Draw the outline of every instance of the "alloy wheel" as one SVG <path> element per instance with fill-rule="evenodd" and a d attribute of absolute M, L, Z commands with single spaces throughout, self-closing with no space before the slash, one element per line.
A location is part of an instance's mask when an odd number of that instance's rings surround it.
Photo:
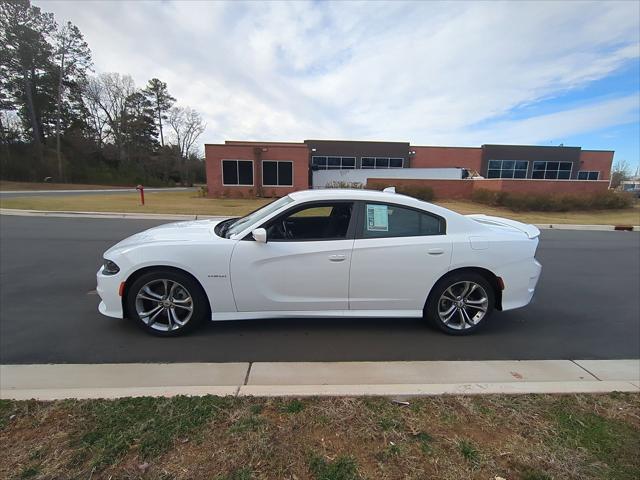
<path fill-rule="evenodd" d="M 450 285 L 442 294 L 438 302 L 438 314 L 441 320 L 447 327 L 457 330 L 464 330 L 476 326 L 486 315 L 489 305 L 488 295 L 483 287 L 477 283 L 470 281 L 462 281 Z"/>
<path fill-rule="evenodd" d="M 156 279 L 147 283 L 138 291 L 135 301 L 136 312 L 141 320 L 150 328 L 164 332 L 175 331 L 184 327 L 192 317 L 193 311 L 193 300 L 191 294 L 182 284 L 170 279 Z"/>

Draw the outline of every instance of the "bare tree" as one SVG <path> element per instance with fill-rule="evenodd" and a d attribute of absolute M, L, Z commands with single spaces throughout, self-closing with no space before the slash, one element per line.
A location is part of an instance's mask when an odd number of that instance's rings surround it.
<path fill-rule="evenodd" d="M 104 144 L 107 136 L 106 132 L 108 120 L 107 116 L 104 111 L 100 106 L 100 102 L 102 85 L 96 77 L 90 77 L 84 82 L 82 87 L 83 91 L 83 98 L 87 116 L 86 123 L 90 125 L 94 138 L 98 150 L 102 150 Z"/>
<path fill-rule="evenodd" d="M 196 142 L 200 136 L 206 129 L 206 124 L 198 112 L 194 109 L 190 107 L 178 107 L 174 107 L 169 111 L 168 122 L 172 130 L 175 144 L 179 151 L 182 161 L 188 158 L 191 153 Z"/>
<path fill-rule="evenodd" d="M 4 155 L 0 170 L 1 174 L 5 172 L 7 166 L 11 159 L 11 152 L 10 145 L 15 142 L 21 139 L 22 133 L 20 118 L 15 111 L 7 110 L 0 110 L 0 141 L 3 145 Z"/>
<path fill-rule="evenodd" d="M 629 164 L 626 160 L 617 160 L 613 165 L 611 170 L 610 181 L 610 187 L 615 188 L 619 187 L 622 181 L 629 179 L 631 172 L 631 168 Z"/>
<path fill-rule="evenodd" d="M 97 110 L 104 114 L 105 122 L 108 128 L 108 133 L 113 139 L 118 149 L 118 157 L 121 161 L 125 156 L 125 133 L 124 129 L 128 104 L 127 100 L 136 91 L 134 82 L 131 76 L 117 73 L 103 73 L 89 80 L 85 94 L 89 104 L 93 104 Z"/>

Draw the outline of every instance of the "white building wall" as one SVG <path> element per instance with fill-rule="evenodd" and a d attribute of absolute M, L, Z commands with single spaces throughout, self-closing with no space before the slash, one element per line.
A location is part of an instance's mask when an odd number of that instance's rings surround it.
<path fill-rule="evenodd" d="M 463 169 L 459 168 L 399 168 L 397 169 L 360 169 L 328 170 L 318 170 L 312 172 L 312 184 L 314 189 L 321 188 L 326 188 L 331 182 L 356 183 L 366 185 L 367 179 L 384 178 L 411 179 L 461 179 L 462 175 Z"/>

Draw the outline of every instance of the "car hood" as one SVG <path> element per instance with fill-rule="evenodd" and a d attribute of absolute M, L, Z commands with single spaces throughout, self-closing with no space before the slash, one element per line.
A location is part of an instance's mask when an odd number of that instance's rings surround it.
<path fill-rule="evenodd" d="M 186 221 L 173 223 L 157 226 L 133 235 L 121 241 L 109 249 L 105 254 L 107 254 L 146 244 L 161 242 L 189 242 L 212 241 L 220 239 L 213 231 L 214 227 L 222 220 L 198 220 L 196 221 Z"/>

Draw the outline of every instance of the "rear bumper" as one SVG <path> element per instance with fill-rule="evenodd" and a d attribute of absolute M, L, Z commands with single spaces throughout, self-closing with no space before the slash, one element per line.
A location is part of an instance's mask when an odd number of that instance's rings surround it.
<path fill-rule="evenodd" d="M 500 275 L 503 279 L 505 287 L 502 293 L 502 311 L 523 307 L 529 304 L 534 296 L 535 290 L 541 274 L 542 266 L 535 258 L 525 264 L 519 263 L 509 267 Z"/>
<path fill-rule="evenodd" d="M 96 290 L 102 301 L 100 303 L 97 310 L 103 315 L 116 318 L 123 318 L 122 300 L 119 294 L 120 283 L 123 281 L 120 274 L 112 275 L 106 275 L 102 274 L 103 267 L 101 267 L 97 273 L 97 285 Z"/>

